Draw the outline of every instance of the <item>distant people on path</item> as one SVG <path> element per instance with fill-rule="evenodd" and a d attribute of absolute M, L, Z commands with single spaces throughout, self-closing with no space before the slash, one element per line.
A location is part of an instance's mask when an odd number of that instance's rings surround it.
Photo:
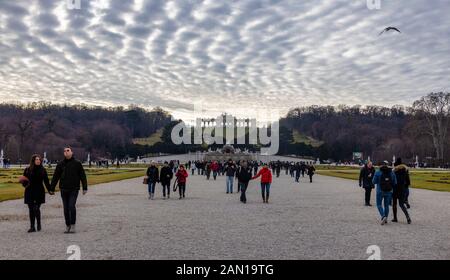
<path fill-rule="evenodd" d="M 406 206 L 406 190 L 410 185 L 410 178 L 407 166 L 403 164 L 401 158 L 397 158 L 395 164 L 394 172 L 396 177 L 396 183 L 393 190 L 393 201 L 392 205 L 393 209 L 393 218 L 392 222 L 398 222 L 397 215 L 397 201 L 405 216 L 408 224 L 411 224 L 411 219 Z"/>
<path fill-rule="evenodd" d="M 372 190 L 374 187 L 373 180 L 375 173 L 375 169 L 373 166 L 372 162 L 368 162 L 360 171 L 359 180 L 359 187 L 361 187 L 365 189 L 365 206 L 372 206 L 370 203 Z"/>
<path fill-rule="evenodd" d="M 60 192 L 63 204 L 66 227 L 65 233 L 75 233 L 76 231 L 75 227 L 76 223 L 76 204 L 80 188 L 80 183 L 81 181 L 84 196 L 87 193 L 88 187 L 86 175 L 82 163 L 74 158 L 71 147 L 64 147 L 64 159 L 57 164 L 51 183 L 51 189 L 53 193 L 59 181 Z"/>
<path fill-rule="evenodd" d="M 236 170 L 236 166 L 232 160 L 233 159 L 229 159 L 225 167 L 226 179 L 226 194 L 233 193 L 233 183 Z"/>
<path fill-rule="evenodd" d="M 154 199 L 155 187 L 156 185 L 159 181 L 159 171 L 154 161 L 152 161 L 146 172 L 146 175 L 148 179 L 148 188 L 149 198 L 150 200 Z"/>
<path fill-rule="evenodd" d="M 394 187 L 396 184 L 396 176 L 390 167 L 388 167 L 389 163 L 388 161 L 383 161 L 382 165 L 378 171 L 376 171 L 373 180 L 373 184 L 376 185 L 376 201 L 378 210 L 381 217 L 381 225 L 387 224 L 389 212 L 389 208 L 391 203 L 393 192 Z"/>
<path fill-rule="evenodd" d="M 42 164 L 41 156 L 37 155 L 32 155 L 29 166 L 24 170 L 23 175 L 27 179 L 22 183 L 25 188 L 24 197 L 24 202 L 28 205 L 29 211 L 30 228 L 28 231 L 29 233 L 36 232 L 36 222 L 37 224 L 37 231 L 41 231 L 41 213 L 40 209 L 41 205 L 45 203 L 45 187 L 50 195 L 55 195 L 51 187 L 48 176 L 46 170 Z"/>
<path fill-rule="evenodd" d="M 248 187 L 249 182 L 252 178 L 252 168 L 248 166 L 248 164 L 246 160 L 242 161 L 236 175 L 241 193 L 240 200 L 243 204 L 247 202 L 246 195 L 246 191 Z"/>
<path fill-rule="evenodd" d="M 161 183 L 163 190 L 163 199 L 166 199 L 166 191 L 167 193 L 167 198 L 170 199 L 170 191 L 171 179 L 172 179 L 174 175 L 173 171 L 168 164 L 168 162 L 166 161 L 161 169 L 159 179 Z"/>
<path fill-rule="evenodd" d="M 191 167 L 192 175 L 196 174 L 195 173 L 196 167 L 196 163 L 192 163 L 194 164 L 191 164 Z"/>
<path fill-rule="evenodd" d="M 211 169 L 213 173 L 213 179 L 216 180 L 218 174 L 219 168 L 219 164 L 216 162 L 218 161 L 214 161 L 211 166 Z"/>
<path fill-rule="evenodd" d="M 186 185 L 188 174 L 184 167 L 184 165 L 180 165 L 178 170 L 175 176 L 176 176 L 177 180 L 177 186 L 179 191 L 179 195 L 180 195 L 179 199 L 181 199 L 185 198 Z"/>
<path fill-rule="evenodd" d="M 268 203 L 269 199 L 270 192 L 270 188 L 272 181 L 272 173 L 269 168 L 267 164 L 264 164 L 262 168 L 258 173 L 258 174 L 254 176 L 251 178 L 252 180 L 257 178 L 261 176 L 261 190 L 263 201 L 263 203 Z"/>
<path fill-rule="evenodd" d="M 312 181 L 313 175 L 314 175 L 316 170 L 314 166 L 312 164 L 308 166 L 307 169 L 307 175 L 309 176 L 310 182 L 310 183 L 314 182 Z"/>
<path fill-rule="evenodd" d="M 295 176 L 295 182 L 299 182 L 299 179 L 302 171 L 301 166 L 299 163 L 296 163 L 294 168 Z"/>

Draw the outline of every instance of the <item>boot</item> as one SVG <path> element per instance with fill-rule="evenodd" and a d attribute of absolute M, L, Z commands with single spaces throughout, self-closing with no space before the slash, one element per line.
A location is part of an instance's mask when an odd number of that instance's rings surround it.
<path fill-rule="evenodd" d="M 266 203 L 268 203 L 269 198 L 269 194 L 267 194 L 266 197 Z"/>
<path fill-rule="evenodd" d="M 38 208 L 36 215 L 37 227 L 37 231 L 41 231 L 41 214 L 39 209 Z"/>
<path fill-rule="evenodd" d="M 410 217 L 409 214 L 406 214 L 407 222 L 408 224 L 412 224 L 410 223 L 412 222 Z"/>
<path fill-rule="evenodd" d="M 31 228 L 27 231 L 30 233 L 30 232 L 34 232 L 36 231 L 35 228 L 35 220 L 36 218 L 34 208 L 30 208 L 29 211 L 30 227 Z"/>

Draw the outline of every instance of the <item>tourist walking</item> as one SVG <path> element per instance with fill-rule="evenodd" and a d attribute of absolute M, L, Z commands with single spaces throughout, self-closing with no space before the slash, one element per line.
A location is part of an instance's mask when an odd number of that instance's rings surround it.
<path fill-rule="evenodd" d="M 171 180 L 173 177 L 173 171 L 168 164 L 168 162 L 166 161 L 161 169 L 159 179 L 161 183 L 163 190 L 163 199 L 165 199 L 166 197 L 166 191 L 167 193 L 167 197 L 169 200 L 170 198 L 170 190 Z"/>
<path fill-rule="evenodd" d="M 57 164 L 51 183 L 51 190 L 54 191 L 58 182 L 63 205 L 66 228 L 65 233 L 75 233 L 76 231 L 75 224 L 76 226 L 76 204 L 80 188 L 80 181 L 82 186 L 82 194 L 85 195 L 88 190 L 87 178 L 82 163 L 74 158 L 71 147 L 64 147 L 64 159 Z"/>
<path fill-rule="evenodd" d="M 242 161 L 236 175 L 241 193 L 240 200 L 243 204 L 247 202 L 246 195 L 246 191 L 248 187 L 249 181 L 251 180 L 252 176 L 252 168 L 248 166 L 248 164 L 246 160 Z"/>
<path fill-rule="evenodd" d="M 407 166 L 403 164 L 401 158 L 397 158 L 394 167 L 395 165 L 394 171 L 396 178 L 397 183 L 395 185 L 393 191 L 393 200 L 392 205 L 393 209 L 393 218 L 392 222 L 398 222 L 397 215 L 397 201 L 405 216 L 408 224 L 411 224 L 411 219 L 406 207 L 405 202 L 406 194 L 406 190 L 410 184 L 410 178 Z"/>
<path fill-rule="evenodd" d="M 40 209 L 41 205 L 45 203 L 45 187 L 50 195 L 55 195 L 51 188 L 48 176 L 45 168 L 43 167 L 41 157 L 38 155 L 32 155 L 29 166 L 24 170 L 23 175 L 25 180 L 22 181 L 25 188 L 24 197 L 24 202 L 28 205 L 29 211 L 30 228 L 28 231 L 29 233 L 36 232 L 36 222 L 37 224 L 37 231 L 41 231 L 41 213 Z"/>
<path fill-rule="evenodd" d="M 375 169 L 373 166 L 372 162 L 368 162 L 360 171 L 359 180 L 359 187 L 361 187 L 365 189 L 365 206 L 373 206 L 370 204 L 372 188 L 374 188 L 374 185 L 372 181 L 375 173 Z"/>
<path fill-rule="evenodd" d="M 180 196 L 179 199 L 181 199 L 185 198 L 186 185 L 188 174 L 184 167 L 184 165 L 180 165 L 178 170 L 176 174 L 175 175 L 177 179 L 177 184 Z"/>
<path fill-rule="evenodd" d="M 150 165 L 147 170 L 146 173 L 146 174 L 148 181 L 148 187 L 149 199 L 154 199 L 155 187 L 157 182 L 158 184 L 159 180 L 159 171 L 154 161 L 151 161 Z"/>
<path fill-rule="evenodd" d="M 378 210 L 381 217 L 381 225 L 387 224 L 389 212 L 389 207 L 392 199 L 393 189 L 396 184 L 396 177 L 394 173 L 390 167 L 388 167 L 389 163 L 385 160 L 382 165 L 378 171 L 376 171 L 373 180 L 373 184 L 376 185 L 376 201 Z"/>
<path fill-rule="evenodd" d="M 269 168 L 267 164 L 264 164 L 262 168 L 258 173 L 258 174 L 254 176 L 251 178 L 252 180 L 257 178 L 261 176 L 261 190 L 263 201 L 263 203 L 268 203 L 269 199 L 270 192 L 270 188 L 272 181 L 272 173 Z"/>
<path fill-rule="evenodd" d="M 313 175 L 314 175 L 316 170 L 314 166 L 312 164 L 308 166 L 307 169 L 307 175 L 309 176 L 310 182 L 310 183 L 314 182 L 312 181 Z"/>
<path fill-rule="evenodd" d="M 232 160 L 233 159 L 229 159 L 229 160 L 225 167 L 226 179 L 226 194 L 233 193 L 233 183 L 236 170 L 236 166 Z"/>

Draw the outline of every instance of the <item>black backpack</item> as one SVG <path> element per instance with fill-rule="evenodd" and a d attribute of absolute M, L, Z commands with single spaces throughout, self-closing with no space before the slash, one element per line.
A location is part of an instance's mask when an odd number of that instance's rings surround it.
<path fill-rule="evenodd" d="M 393 185 L 391 173 L 390 171 L 386 172 L 382 172 L 381 174 L 380 183 L 381 190 L 385 192 L 389 192 L 393 190 Z"/>

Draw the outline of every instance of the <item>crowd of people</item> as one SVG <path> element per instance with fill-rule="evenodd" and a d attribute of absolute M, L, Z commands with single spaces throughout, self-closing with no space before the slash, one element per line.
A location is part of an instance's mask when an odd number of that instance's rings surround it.
<path fill-rule="evenodd" d="M 155 196 L 156 184 L 161 183 L 163 199 L 169 199 L 171 192 L 178 192 L 180 200 L 186 198 L 186 187 L 190 169 L 192 175 L 204 176 L 206 180 L 210 180 L 211 174 L 214 181 L 219 176 L 225 176 L 225 194 L 234 194 L 234 182 L 237 181 L 237 193 L 240 193 L 240 199 L 241 203 L 247 203 L 246 193 L 250 181 L 260 178 L 261 195 L 263 203 L 269 203 L 270 191 L 274 176 L 279 177 L 282 171 L 299 183 L 299 178 L 307 175 L 311 184 L 315 169 L 314 165 L 303 162 L 273 161 L 269 163 L 241 160 L 235 162 L 231 158 L 227 161 L 188 161 L 185 165 L 175 160 L 165 163 L 159 167 L 153 160 L 146 171 L 144 182 L 148 187 L 148 199 L 153 200 Z M 42 230 L 40 206 L 45 202 L 45 189 L 51 195 L 55 195 L 55 190 L 58 182 L 61 196 L 66 227 L 65 233 L 74 233 L 76 222 L 76 204 L 78 195 L 81 189 L 84 196 L 87 192 L 88 188 L 86 175 L 82 163 L 74 158 L 71 147 L 64 147 L 64 159 L 57 163 L 51 182 L 48 177 L 42 158 L 38 155 L 33 155 L 28 166 L 19 180 L 25 188 L 24 201 L 28 206 L 29 210 L 30 226 L 29 233 Z M 411 183 L 407 164 L 403 164 L 401 158 L 397 158 L 392 169 L 387 161 L 381 162 L 380 167 L 377 171 L 371 162 L 367 162 L 360 171 L 359 180 L 359 186 L 365 190 L 364 200 L 366 206 L 373 206 L 370 204 L 372 190 L 376 189 L 376 205 L 381 218 L 381 225 L 387 224 L 391 206 L 393 214 L 392 222 L 398 222 L 397 208 L 399 206 L 405 216 L 407 223 L 411 224 L 409 197 L 409 188 Z"/>

